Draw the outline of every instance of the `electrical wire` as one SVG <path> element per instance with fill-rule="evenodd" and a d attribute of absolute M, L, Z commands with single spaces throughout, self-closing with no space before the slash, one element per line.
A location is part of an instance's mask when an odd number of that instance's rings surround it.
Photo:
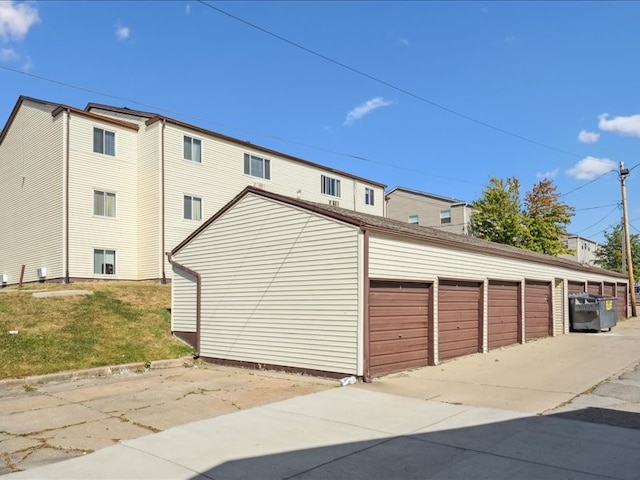
<path fill-rule="evenodd" d="M 583 158 L 584 156 L 543 143 L 478 119 L 469 115 L 460 112 L 386 81 L 311 49 L 255 24 L 230 13 L 203 0 L 195 0 L 199 3 L 230 18 L 301 50 L 354 73 L 425 103 L 446 112 L 500 133 L 507 135 L 549 150 L 579 158 Z"/>

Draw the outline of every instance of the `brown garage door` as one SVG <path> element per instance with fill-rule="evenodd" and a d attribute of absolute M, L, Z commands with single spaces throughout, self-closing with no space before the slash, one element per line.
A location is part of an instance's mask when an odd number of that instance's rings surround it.
<path fill-rule="evenodd" d="M 549 336 L 551 333 L 551 283 L 545 282 L 527 281 L 525 288 L 525 339 L 529 340 L 537 338 Z"/>
<path fill-rule="evenodd" d="M 618 317 L 619 319 L 627 318 L 627 304 L 628 302 L 627 297 L 628 293 L 626 284 L 617 284 L 616 292 Z"/>
<path fill-rule="evenodd" d="M 440 281 L 438 291 L 438 332 L 439 360 L 480 352 L 480 343 L 479 336 L 481 321 L 481 284 L 474 282 L 450 281 Z"/>
<path fill-rule="evenodd" d="M 587 288 L 587 292 L 593 294 L 601 294 L 601 284 L 598 282 L 588 282 Z"/>
<path fill-rule="evenodd" d="M 488 348 L 492 349 L 513 344 L 518 343 L 519 319 L 519 292 L 518 283 L 514 282 L 506 282 L 490 281 L 488 289 Z"/>
<path fill-rule="evenodd" d="M 615 297 L 616 295 L 616 285 L 611 283 L 604 283 L 603 288 L 603 295 L 607 296 L 611 296 Z"/>
<path fill-rule="evenodd" d="M 371 287 L 369 297 L 369 323 L 370 333 L 369 366 L 372 375 L 379 375 L 414 367 L 428 365 L 428 330 L 431 285 L 406 282 L 371 281 Z"/>
<path fill-rule="evenodd" d="M 580 293 L 584 293 L 585 289 L 584 291 L 585 286 L 584 282 L 575 282 L 569 281 L 568 284 L 568 293 L 571 294 Z"/>

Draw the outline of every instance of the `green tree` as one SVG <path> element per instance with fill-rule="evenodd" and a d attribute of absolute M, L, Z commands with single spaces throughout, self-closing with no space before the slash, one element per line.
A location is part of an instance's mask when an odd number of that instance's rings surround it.
<path fill-rule="evenodd" d="M 618 272 L 622 272 L 622 253 L 623 233 L 622 222 L 613 227 L 611 231 L 604 231 L 605 242 L 598 247 L 595 253 L 596 258 L 595 263 L 599 266 L 606 269 Z M 630 238 L 634 275 L 636 282 L 640 275 L 640 234 L 631 234 Z"/>
<path fill-rule="evenodd" d="M 550 179 L 544 179 L 535 185 L 532 190 L 525 195 L 525 209 L 524 214 L 528 233 L 526 240 L 525 248 L 537 252 L 555 256 L 570 252 L 561 241 L 561 237 L 567 233 L 566 226 L 570 223 L 575 210 L 572 206 L 560 202 L 556 187 Z"/>
<path fill-rule="evenodd" d="M 509 178 L 504 181 L 495 177 L 491 177 L 489 183 L 483 191 L 480 198 L 473 202 L 469 228 L 470 234 L 479 238 L 503 244 L 521 247 L 527 243 L 527 233 L 526 223 L 521 209 L 520 192 L 520 182 L 514 177 Z"/>

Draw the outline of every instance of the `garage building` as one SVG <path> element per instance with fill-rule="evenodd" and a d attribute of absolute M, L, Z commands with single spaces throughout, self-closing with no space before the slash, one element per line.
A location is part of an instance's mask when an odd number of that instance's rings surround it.
<path fill-rule="evenodd" d="M 205 360 L 231 364 L 281 368 L 335 375 L 358 375 L 365 379 L 409 368 L 436 364 L 444 360 L 568 332 L 568 293 L 584 291 L 617 295 L 619 316 L 626 317 L 628 283 L 625 276 L 588 265 L 447 232 L 297 199 L 248 187 L 168 254 L 173 270 L 172 309 L 172 332 L 195 347 L 197 354 Z"/>

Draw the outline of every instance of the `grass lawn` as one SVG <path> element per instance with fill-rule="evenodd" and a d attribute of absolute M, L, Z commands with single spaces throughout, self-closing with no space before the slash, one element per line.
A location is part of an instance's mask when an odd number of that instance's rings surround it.
<path fill-rule="evenodd" d="M 0 379 L 136 362 L 142 362 L 180 357 L 193 353 L 192 348 L 172 337 L 170 331 L 170 306 L 171 286 L 144 282 L 90 282 L 65 285 L 53 284 L 31 284 L 22 288 L 11 287 L 0 290 Z M 35 291 L 75 290 L 91 290 L 94 295 L 63 297 L 36 298 L 31 294 Z"/>

